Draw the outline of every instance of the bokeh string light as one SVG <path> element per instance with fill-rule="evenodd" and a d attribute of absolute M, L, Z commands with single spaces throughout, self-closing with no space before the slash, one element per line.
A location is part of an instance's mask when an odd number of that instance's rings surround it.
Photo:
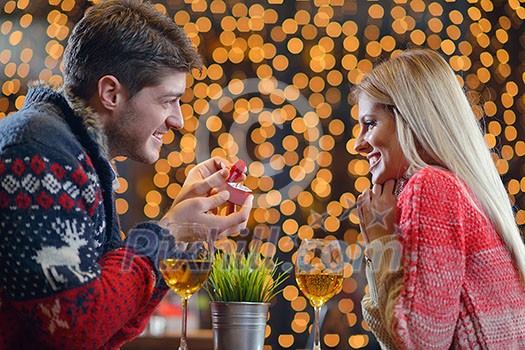
<path fill-rule="evenodd" d="M 188 171 L 196 162 L 199 141 L 195 135 L 199 128 L 206 128 L 210 142 L 210 154 L 235 159 L 245 150 L 250 157 L 246 185 L 256 193 L 266 194 L 257 204 L 250 221 L 253 238 L 264 240 L 263 252 L 291 262 L 299 239 L 320 235 L 332 235 L 346 242 L 347 260 L 355 262 L 362 258 L 362 238 L 359 234 L 355 200 L 362 191 L 370 186 L 368 164 L 353 151 L 357 131 L 357 108 L 349 102 L 349 91 L 378 60 L 398 54 L 399 50 L 414 46 L 430 47 L 446 56 L 473 104 L 476 115 L 481 118 L 486 132 L 485 141 L 493 149 L 494 160 L 517 210 L 516 219 L 521 226 L 525 225 L 525 120 L 525 35 L 523 29 L 525 10 L 522 1 L 497 2 L 488 0 L 446 1 L 399 0 L 391 1 L 319 0 L 295 1 L 164 0 L 155 2 L 158 10 L 167 14 L 184 29 L 205 60 L 205 68 L 188 76 L 186 94 L 181 101 L 186 130 L 167 133 L 161 157 L 152 168 L 124 159 L 117 160 L 120 173 L 117 206 L 125 230 L 136 221 L 158 218 L 177 195 Z M 60 62 L 71 26 L 93 2 L 82 0 L 9 0 L 1 7 L 0 46 L 1 78 L 0 119 L 22 107 L 28 81 L 39 79 L 55 84 L 62 83 Z M 358 265 L 347 263 L 343 291 L 331 302 L 324 326 L 324 342 L 328 348 L 375 348 L 376 344 L 361 317 L 359 302 L 366 284 Z M 291 280 L 278 299 L 279 308 L 272 308 L 267 330 L 268 349 L 304 347 L 312 320 L 306 300 Z M 259 79 L 258 92 L 242 95 L 245 79 Z M 304 97 L 310 112 L 301 114 L 295 105 L 300 95 Z M 311 176 L 307 186 L 292 186 L 285 191 L 280 190 L 288 183 L 297 183 Z M 220 107 L 219 112 L 203 120 L 214 104 Z M 243 134 L 235 133 L 233 127 L 247 131 Z"/>

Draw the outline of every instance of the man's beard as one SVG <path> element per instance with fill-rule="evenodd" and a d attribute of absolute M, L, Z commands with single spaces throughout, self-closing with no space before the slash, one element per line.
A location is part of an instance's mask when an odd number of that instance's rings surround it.
<path fill-rule="evenodd" d="M 146 148 L 145 150 L 147 140 L 137 139 L 137 135 L 126 126 L 131 125 L 135 125 L 140 117 L 136 112 L 132 102 L 129 100 L 124 110 L 119 113 L 112 123 L 106 126 L 105 132 L 107 137 L 111 156 L 125 156 L 142 163 L 151 163 L 151 159 L 147 155 Z"/>

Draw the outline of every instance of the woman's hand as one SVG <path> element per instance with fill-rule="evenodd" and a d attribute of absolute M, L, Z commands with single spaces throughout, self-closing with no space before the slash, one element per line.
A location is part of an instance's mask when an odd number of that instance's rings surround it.
<path fill-rule="evenodd" d="M 396 198 L 393 192 L 396 181 L 392 179 L 387 181 L 382 185 L 375 184 L 372 189 L 366 189 L 358 198 L 357 205 L 361 231 L 367 244 L 378 238 L 395 233 L 396 203 Z"/>

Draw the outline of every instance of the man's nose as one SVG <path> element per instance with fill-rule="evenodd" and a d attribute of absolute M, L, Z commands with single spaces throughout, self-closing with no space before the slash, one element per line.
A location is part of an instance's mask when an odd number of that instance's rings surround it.
<path fill-rule="evenodd" d="M 180 108 L 181 107 L 177 107 L 173 112 L 166 120 L 166 126 L 171 129 L 179 130 L 183 128 L 184 126 L 184 117 L 182 116 L 182 112 Z"/>

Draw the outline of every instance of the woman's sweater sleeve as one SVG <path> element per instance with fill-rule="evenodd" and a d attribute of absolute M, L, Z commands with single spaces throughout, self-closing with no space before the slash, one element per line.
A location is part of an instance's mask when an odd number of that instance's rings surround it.
<path fill-rule="evenodd" d="M 398 240 L 398 236 L 393 234 L 375 240 L 368 245 L 365 251 L 366 263 L 366 275 L 369 287 L 369 291 L 364 297 L 362 301 L 363 316 L 365 321 L 374 334 L 383 349 L 396 349 L 395 342 L 387 325 L 393 316 L 390 312 L 387 316 L 386 312 L 393 309 L 385 307 L 390 300 L 397 300 L 394 296 L 398 296 L 403 282 L 403 271 L 400 265 L 400 255 L 402 250 Z"/>
<path fill-rule="evenodd" d="M 416 174 L 401 196 L 398 207 L 399 234 L 388 236 L 374 242 L 368 247 L 366 252 L 372 261 L 367 273 L 371 291 L 363 300 L 363 308 L 366 321 L 386 348 L 425 349 L 449 349 L 452 342 L 460 307 L 460 294 L 465 272 L 464 213 L 466 194 L 457 179 L 441 172 L 423 171 L 421 175 Z"/>

